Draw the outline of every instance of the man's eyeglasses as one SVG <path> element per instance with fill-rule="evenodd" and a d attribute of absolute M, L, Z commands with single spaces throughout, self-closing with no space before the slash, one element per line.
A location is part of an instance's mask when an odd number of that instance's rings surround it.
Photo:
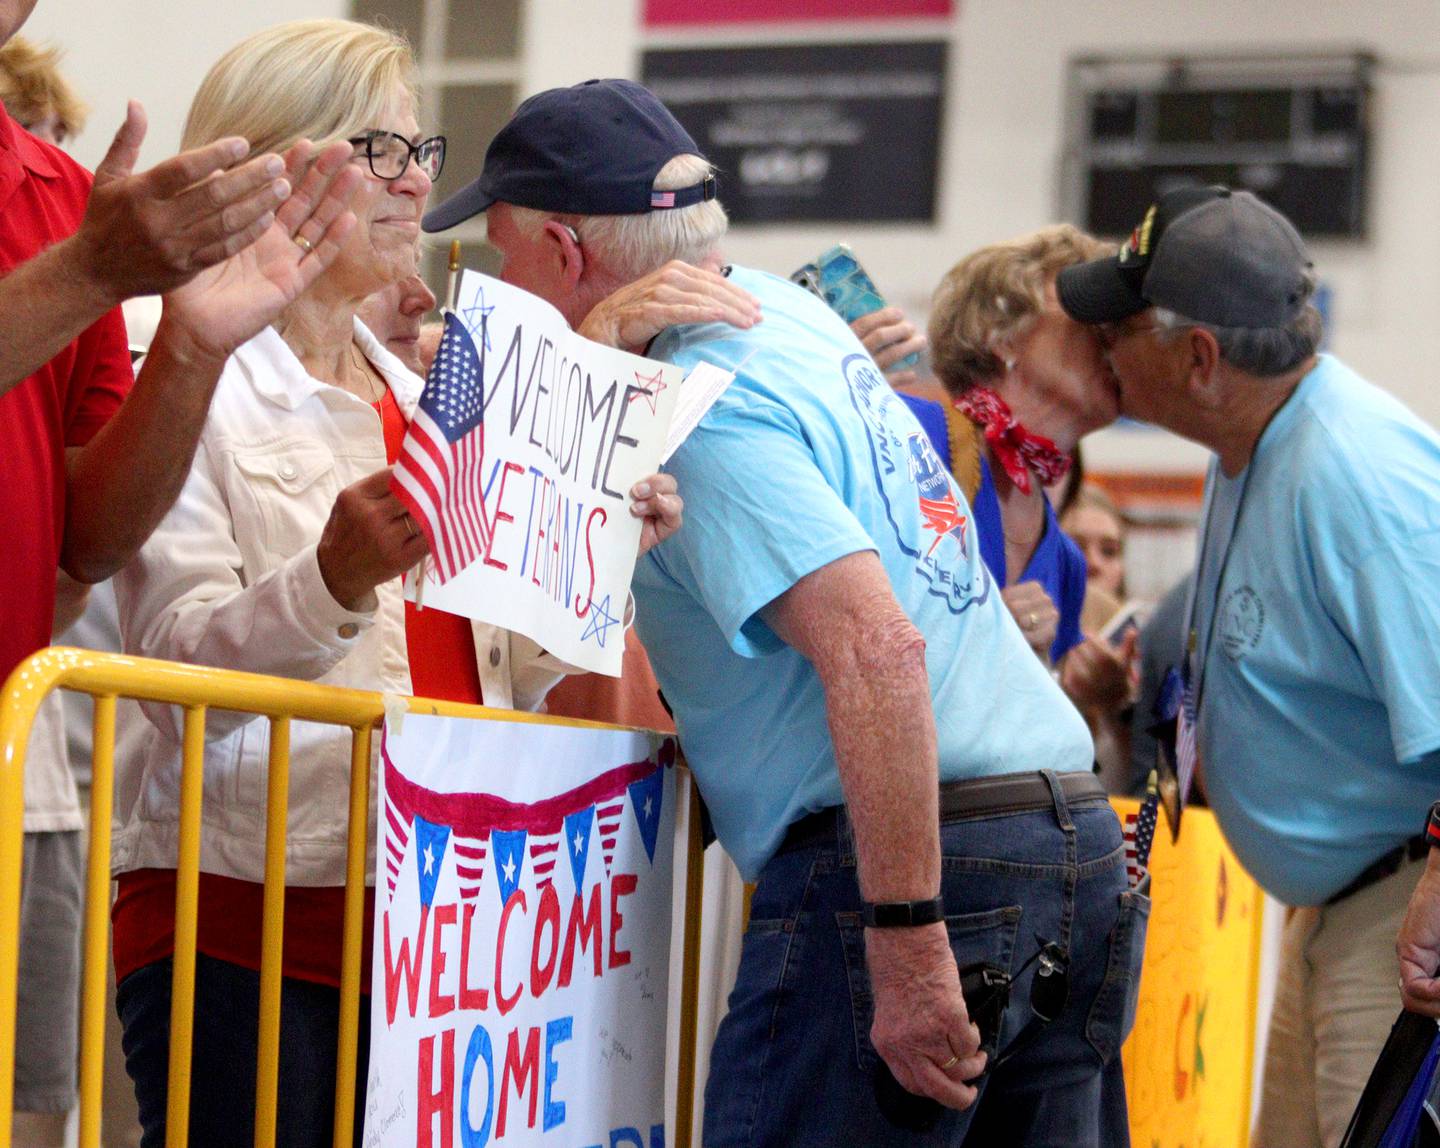
<path fill-rule="evenodd" d="M 443 168 L 446 150 L 446 137 L 434 136 L 414 144 L 398 133 L 376 130 L 348 140 L 356 149 L 355 159 L 364 154 L 374 177 L 388 181 L 398 179 L 406 172 L 412 156 L 421 171 L 432 181 L 438 178 Z"/>

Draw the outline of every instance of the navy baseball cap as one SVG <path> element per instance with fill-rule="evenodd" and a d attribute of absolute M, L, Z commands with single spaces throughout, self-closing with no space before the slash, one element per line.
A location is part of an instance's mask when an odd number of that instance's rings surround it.
<path fill-rule="evenodd" d="M 1117 322 L 1155 305 L 1185 318 L 1219 327 L 1277 329 L 1293 321 L 1308 300 L 1305 277 L 1312 264 L 1299 233 L 1283 215 L 1249 192 L 1218 186 L 1180 188 L 1159 198 L 1116 256 L 1064 268 L 1057 277 L 1057 298 L 1067 314 L 1084 323 Z"/>
<path fill-rule="evenodd" d="M 445 230 L 487 210 L 496 201 L 539 210 L 584 215 L 627 215 L 687 206 L 716 197 L 716 182 L 712 175 L 689 187 L 659 192 L 652 190 L 656 175 L 674 156 L 701 153 L 692 138 L 652 92 L 639 83 L 622 79 L 605 79 L 544 91 L 525 100 L 490 143 L 481 176 L 424 215 L 422 226 L 427 233 Z"/>

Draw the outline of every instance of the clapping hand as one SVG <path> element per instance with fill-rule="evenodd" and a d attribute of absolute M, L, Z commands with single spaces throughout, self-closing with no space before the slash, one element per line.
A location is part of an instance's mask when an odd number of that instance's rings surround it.
<path fill-rule="evenodd" d="M 195 345 L 216 356 L 225 356 L 267 326 L 334 261 L 356 223 L 347 207 L 363 177 L 350 161 L 351 145 L 338 141 L 315 154 L 314 144 L 301 140 L 285 154 L 283 164 L 293 188 L 267 222 L 264 215 L 256 223 L 266 223 L 255 240 L 166 296 L 166 317 L 181 328 Z"/>

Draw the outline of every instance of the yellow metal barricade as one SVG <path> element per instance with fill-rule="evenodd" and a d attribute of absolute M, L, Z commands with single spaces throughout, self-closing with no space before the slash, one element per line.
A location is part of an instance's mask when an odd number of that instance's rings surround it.
<path fill-rule="evenodd" d="M 184 715 L 167 1129 L 167 1148 L 185 1148 L 188 1136 L 205 717 L 209 708 L 254 713 L 270 720 L 270 737 L 255 1135 L 256 1148 L 274 1148 L 279 1056 L 279 1025 L 290 722 L 300 720 L 350 728 L 352 751 L 334 1131 L 335 1148 L 352 1145 L 372 735 L 385 716 L 381 694 L 278 678 L 67 648 L 50 648 L 27 659 L 11 674 L 0 695 L 0 1148 L 11 1146 L 23 831 L 23 763 L 30 730 L 41 701 L 56 687 L 88 694 L 95 699 L 92 806 L 86 886 L 80 1084 L 80 1148 L 99 1148 L 108 927 L 116 701 L 121 698 L 181 705 Z M 683 911 L 685 915 L 675 1145 L 689 1148 L 692 1132 L 702 870 L 696 792 L 686 770 L 690 811 Z M 407 698 L 410 712 L 509 721 L 604 728 L 591 723 L 426 699 Z"/>

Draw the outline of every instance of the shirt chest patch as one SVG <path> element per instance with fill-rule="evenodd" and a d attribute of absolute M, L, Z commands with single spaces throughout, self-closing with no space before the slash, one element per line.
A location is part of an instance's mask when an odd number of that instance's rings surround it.
<path fill-rule="evenodd" d="M 1220 611 L 1219 626 L 1219 639 L 1225 654 L 1233 660 L 1239 660 L 1257 648 L 1265 629 L 1266 613 L 1263 601 L 1253 588 L 1243 584 L 1226 595 Z"/>
<path fill-rule="evenodd" d="M 989 599 L 991 580 L 983 563 L 971 561 L 970 515 L 957 499 L 949 477 L 927 437 L 910 416 L 896 420 L 891 411 L 905 409 L 868 355 L 848 355 L 841 365 L 853 403 L 867 430 L 876 491 L 885 504 L 886 516 L 900 551 L 915 563 L 915 575 L 927 584 L 927 592 L 943 600 L 951 613 L 958 614 Z M 918 514 L 900 505 L 912 500 Z"/>

